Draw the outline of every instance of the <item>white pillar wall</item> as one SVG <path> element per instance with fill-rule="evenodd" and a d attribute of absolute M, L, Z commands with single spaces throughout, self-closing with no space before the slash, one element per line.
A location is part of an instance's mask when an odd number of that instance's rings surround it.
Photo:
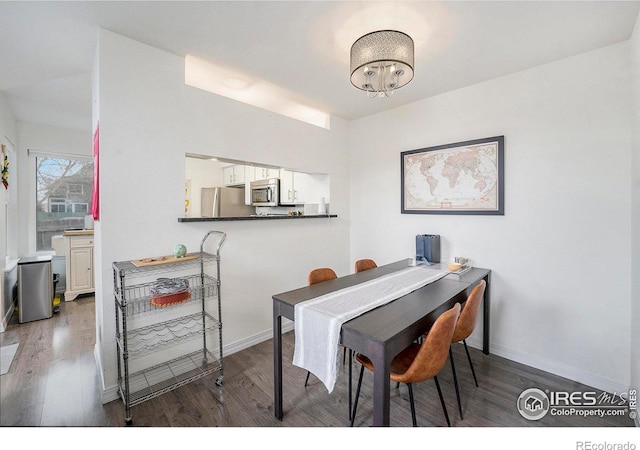
<path fill-rule="evenodd" d="M 348 236 L 349 217 L 347 123 L 337 118 L 331 119 L 331 130 L 316 127 L 184 85 L 184 59 L 107 31 L 101 31 L 94 75 L 94 122 L 100 125 L 100 222 L 96 224 L 96 262 L 97 356 L 103 378 L 103 401 L 115 399 L 116 361 L 112 262 L 170 254 L 175 244 L 182 243 L 190 250 L 197 250 L 204 235 L 211 229 L 227 232 L 228 237 L 221 251 L 221 262 L 223 338 L 226 355 L 272 337 L 272 295 L 304 285 L 310 269 L 320 266 L 332 266 L 341 276 L 350 272 Z M 331 184 L 331 210 L 338 218 L 283 221 L 222 222 L 179 223 L 178 218 L 184 215 L 185 153 L 195 153 L 330 174 Z"/>

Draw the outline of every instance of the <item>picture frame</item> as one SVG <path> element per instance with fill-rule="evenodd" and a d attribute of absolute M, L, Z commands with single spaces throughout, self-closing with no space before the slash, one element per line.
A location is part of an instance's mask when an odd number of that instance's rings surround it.
<path fill-rule="evenodd" d="M 447 214 L 470 215 L 504 215 L 504 135 L 478 139 L 401 152 L 401 214 Z"/>

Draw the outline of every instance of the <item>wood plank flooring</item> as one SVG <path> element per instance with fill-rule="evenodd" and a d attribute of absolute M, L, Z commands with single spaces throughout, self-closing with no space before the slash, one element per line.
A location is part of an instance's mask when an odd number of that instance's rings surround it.
<path fill-rule="evenodd" d="M 95 342 L 94 297 L 79 297 L 74 302 L 62 303 L 60 312 L 50 319 L 18 325 L 15 315 L 6 332 L 0 335 L 0 346 L 20 343 L 9 373 L 0 377 L 0 426 L 8 427 L 124 427 L 124 406 L 119 400 L 102 406 L 93 352 Z M 272 344 L 270 340 L 224 358 L 224 386 L 215 386 L 215 375 L 209 376 L 132 408 L 133 427 L 348 427 L 348 387 L 346 366 L 341 374 L 334 390 L 330 395 L 321 382 L 311 376 L 309 387 L 304 387 L 305 371 L 290 364 L 283 366 L 285 417 L 281 423 L 273 416 L 273 389 Z M 492 355 L 470 348 L 480 384 L 475 387 L 462 345 L 456 345 L 454 349 L 463 405 L 464 421 L 459 418 L 450 366 L 446 366 L 439 377 L 453 427 L 634 427 L 629 415 L 614 417 L 547 416 L 537 421 L 526 420 L 516 410 L 516 400 L 523 390 L 533 387 L 555 391 L 587 391 L 593 388 Z M 429 380 L 414 387 L 419 427 L 442 427 L 446 424 L 433 380 Z M 396 389 L 394 384 L 391 390 L 391 426 L 410 427 L 411 419 L 406 385 Z M 372 422 L 372 374 L 366 370 L 355 425 L 367 428 Z M 294 341 L 292 332 L 284 337 L 283 349 L 284 361 L 292 361 Z M 354 364 L 354 393 L 359 368 Z"/>

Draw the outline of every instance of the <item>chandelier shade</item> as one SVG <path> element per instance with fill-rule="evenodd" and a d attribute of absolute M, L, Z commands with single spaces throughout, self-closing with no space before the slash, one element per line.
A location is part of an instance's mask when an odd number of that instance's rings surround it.
<path fill-rule="evenodd" d="M 412 38 L 403 32 L 391 30 L 383 30 L 366 34 L 355 41 L 351 48 L 350 65 L 351 74 L 350 78 L 351 82 L 356 88 L 366 91 L 370 97 L 389 97 L 394 90 L 406 85 L 414 78 L 414 43 Z"/>

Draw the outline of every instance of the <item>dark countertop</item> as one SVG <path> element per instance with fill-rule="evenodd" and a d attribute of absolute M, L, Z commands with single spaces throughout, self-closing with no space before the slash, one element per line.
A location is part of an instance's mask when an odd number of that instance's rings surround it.
<path fill-rule="evenodd" d="M 326 215 L 301 215 L 297 216 L 279 215 L 260 215 L 236 217 L 179 217 L 177 222 L 198 222 L 221 221 L 235 221 L 258 220 L 285 220 L 308 219 L 317 219 L 336 218 L 337 215 L 328 214 Z"/>

